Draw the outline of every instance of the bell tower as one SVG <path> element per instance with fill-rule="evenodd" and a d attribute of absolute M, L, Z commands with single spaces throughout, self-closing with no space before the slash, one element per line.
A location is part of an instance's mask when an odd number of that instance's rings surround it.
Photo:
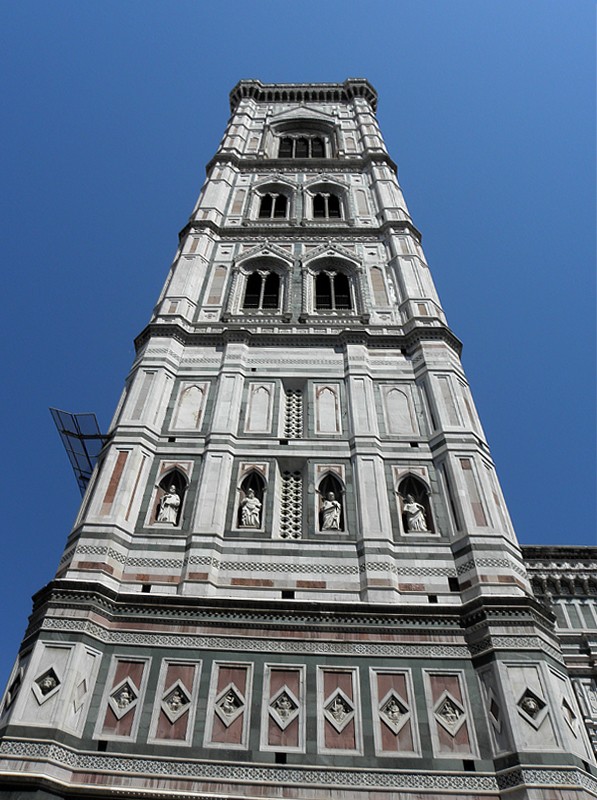
<path fill-rule="evenodd" d="M 594 757 L 548 610 L 535 599 L 460 359 L 461 344 L 448 324 L 376 118 L 377 93 L 365 79 L 348 79 L 344 83 L 269 84 L 243 79 L 230 94 L 230 119 L 148 325 L 136 339 L 136 358 L 55 578 L 35 596 L 30 623 L 0 708 L 0 796 L 8 798 L 164 797 L 433 800 L 447 798 L 528 800 L 597 797 Z"/>

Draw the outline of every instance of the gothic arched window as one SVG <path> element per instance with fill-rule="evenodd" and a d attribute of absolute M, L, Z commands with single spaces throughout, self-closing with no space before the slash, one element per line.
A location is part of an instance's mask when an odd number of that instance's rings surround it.
<path fill-rule="evenodd" d="M 401 503 L 403 530 L 410 533 L 427 532 L 433 531 L 429 494 L 426 485 L 420 480 L 412 475 L 408 475 L 399 482 L 398 493 Z"/>
<path fill-rule="evenodd" d="M 259 219 L 286 219 L 288 202 L 285 194 L 267 193 L 261 199 L 259 214 Z"/>
<path fill-rule="evenodd" d="M 327 473 L 320 482 L 318 488 L 318 492 L 320 496 L 319 521 L 319 530 L 322 531 L 334 530 L 345 531 L 343 504 L 342 500 L 343 492 L 342 482 L 331 473 Z"/>
<path fill-rule="evenodd" d="M 324 158 L 326 155 L 324 138 L 311 135 L 283 136 L 280 141 L 278 154 L 279 158 Z"/>
<path fill-rule="evenodd" d="M 352 303 L 350 285 L 350 281 L 347 275 L 343 272 L 328 270 L 320 270 L 315 277 L 315 308 L 318 310 L 349 310 L 353 308 Z"/>
<path fill-rule="evenodd" d="M 255 309 L 259 310 L 270 309 L 278 309 L 280 301 L 280 278 L 277 272 L 265 270 L 255 270 L 248 275 L 246 280 L 245 291 L 243 303 L 243 309 Z"/>
<path fill-rule="evenodd" d="M 341 212 L 340 199 L 336 194 L 330 193 L 318 193 L 313 196 L 313 217 L 323 219 L 338 219 L 342 216 Z"/>

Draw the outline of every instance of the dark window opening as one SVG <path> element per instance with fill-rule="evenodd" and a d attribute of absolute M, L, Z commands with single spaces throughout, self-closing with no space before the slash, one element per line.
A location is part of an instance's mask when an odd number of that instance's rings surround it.
<path fill-rule="evenodd" d="M 281 590 L 281 598 L 284 599 L 294 599 L 295 597 L 295 591 L 293 590 Z"/>
<path fill-rule="evenodd" d="M 323 138 L 315 136 L 287 136 L 280 139 L 278 154 L 279 158 L 324 158 L 326 154 L 325 149 L 325 143 Z"/>
<path fill-rule="evenodd" d="M 316 309 L 321 310 L 350 310 L 352 306 L 349 277 L 344 274 L 324 271 L 320 271 L 316 277 L 315 282 L 315 301 Z"/>
<path fill-rule="evenodd" d="M 258 272 L 253 272 L 248 277 L 246 283 L 245 296 L 243 306 L 245 308 L 259 308 L 259 304 L 261 295 L 262 277 Z"/>
<path fill-rule="evenodd" d="M 295 143 L 295 158 L 305 158 L 309 157 L 309 139 L 302 137 L 297 139 Z"/>
<path fill-rule="evenodd" d="M 459 592 L 460 590 L 459 582 L 457 577 L 448 577 L 448 582 L 450 591 L 453 592 Z"/>
<path fill-rule="evenodd" d="M 437 595 L 428 595 L 428 602 L 432 604 L 436 604 L 438 603 L 438 599 Z"/>
<path fill-rule="evenodd" d="M 293 142 L 292 138 L 288 137 L 283 137 L 280 142 L 279 155 L 280 158 L 293 158 Z"/>
<path fill-rule="evenodd" d="M 313 218 L 326 219 L 341 218 L 341 210 L 339 197 L 334 194 L 322 193 L 318 193 L 313 196 Z"/>
<path fill-rule="evenodd" d="M 142 593 L 150 593 L 151 591 L 151 584 L 143 584 L 142 587 Z"/>
<path fill-rule="evenodd" d="M 275 272 L 256 270 L 247 277 L 243 307 L 245 309 L 277 309 L 279 305 L 280 293 L 280 276 Z"/>
<path fill-rule="evenodd" d="M 287 762 L 287 754 L 285 753 L 276 752 L 275 755 L 275 763 L 280 764 L 286 764 Z"/>
<path fill-rule="evenodd" d="M 263 196 L 260 203 L 259 216 L 260 219 L 281 219 L 286 218 L 287 210 L 287 199 L 285 195 L 269 193 Z"/>
<path fill-rule="evenodd" d="M 326 208 L 325 197 L 321 194 L 316 194 L 313 199 L 313 214 L 314 218 L 326 218 Z"/>
<path fill-rule="evenodd" d="M 324 157 L 325 155 L 324 143 L 322 139 L 318 137 L 314 137 L 311 141 L 311 154 L 313 158 Z"/>

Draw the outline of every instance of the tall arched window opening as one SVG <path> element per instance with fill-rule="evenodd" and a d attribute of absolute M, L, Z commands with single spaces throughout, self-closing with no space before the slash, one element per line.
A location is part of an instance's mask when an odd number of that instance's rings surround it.
<path fill-rule="evenodd" d="M 247 277 L 243 305 L 243 309 L 276 309 L 279 307 L 280 295 L 280 277 L 276 272 L 264 270 L 255 270 Z"/>
<path fill-rule="evenodd" d="M 282 194 L 268 193 L 263 196 L 260 203 L 259 216 L 260 219 L 282 219 L 286 218 L 287 212 L 287 200 L 286 196 Z"/>
<path fill-rule="evenodd" d="M 315 305 L 317 310 L 348 310 L 352 309 L 352 303 L 350 289 L 350 284 L 348 276 L 341 272 L 322 270 L 317 275 L 315 281 Z"/>
<path fill-rule="evenodd" d="M 341 218 L 341 209 L 339 197 L 331 193 L 318 193 L 313 196 L 313 216 L 316 220 L 317 218 L 328 219 Z"/>

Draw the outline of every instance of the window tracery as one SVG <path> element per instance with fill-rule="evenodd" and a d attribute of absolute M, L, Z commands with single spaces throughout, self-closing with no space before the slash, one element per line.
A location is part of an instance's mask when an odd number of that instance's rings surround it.
<path fill-rule="evenodd" d="M 321 136 L 313 135 L 285 135 L 280 138 L 278 154 L 278 158 L 322 158 L 326 157 L 326 144 L 324 140 Z"/>

